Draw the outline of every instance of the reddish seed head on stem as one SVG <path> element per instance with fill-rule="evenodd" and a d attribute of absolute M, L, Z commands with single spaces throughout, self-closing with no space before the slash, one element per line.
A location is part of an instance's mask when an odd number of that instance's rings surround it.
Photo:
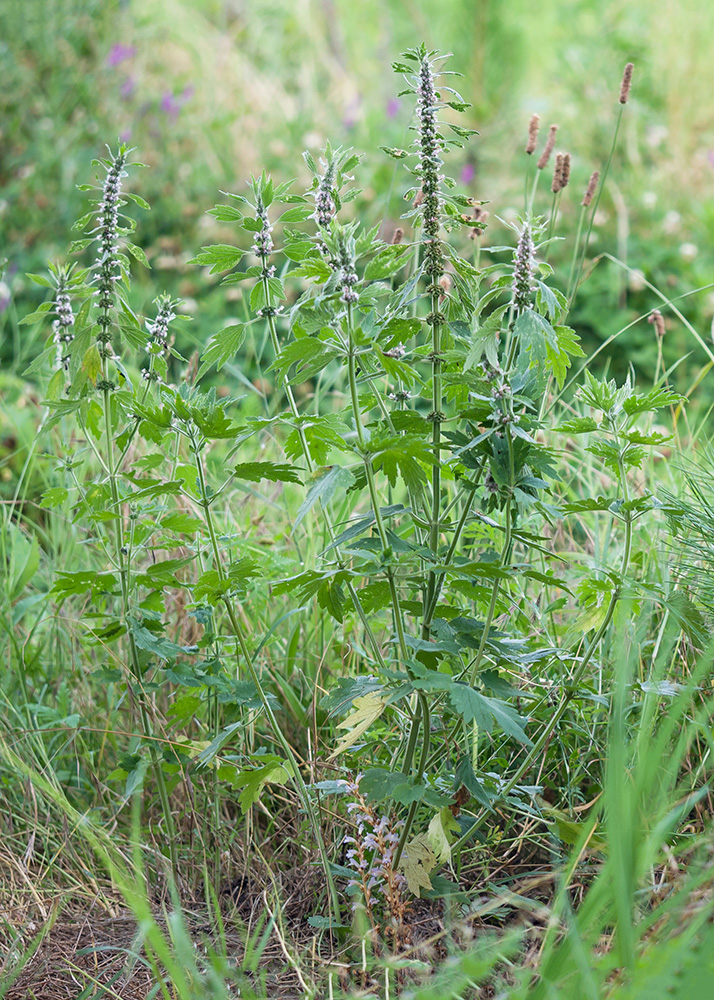
<path fill-rule="evenodd" d="M 560 181 L 560 186 L 559 190 L 563 190 L 569 182 L 571 166 L 571 154 L 565 153 L 563 157 L 562 171 Z"/>
<path fill-rule="evenodd" d="M 631 87 L 634 64 L 630 62 L 625 65 L 622 79 L 619 99 L 619 103 L 626 104 L 629 98 Z"/>
<path fill-rule="evenodd" d="M 556 157 L 551 188 L 552 192 L 556 193 L 560 191 L 562 186 L 562 181 L 564 166 L 564 159 L 563 154 L 558 153 Z"/>
<path fill-rule="evenodd" d="M 542 171 L 547 165 L 555 145 L 558 129 L 558 125 L 552 124 L 550 127 L 548 137 L 543 151 L 537 163 L 537 168 Z"/>
<path fill-rule="evenodd" d="M 583 207 L 587 207 L 591 204 L 596 191 L 599 178 L 599 171 L 595 170 L 592 174 L 589 181 L 583 198 L 581 203 Z"/>
<path fill-rule="evenodd" d="M 395 229 L 391 242 L 394 246 L 401 243 L 403 239 L 404 234 L 404 230 L 399 227 Z"/>
<path fill-rule="evenodd" d="M 529 123 L 527 144 L 524 151 L 529 155 L 532 155 L 536 149 L 540 118 L 538 114 L 534 113 L 531 117 Z"/>

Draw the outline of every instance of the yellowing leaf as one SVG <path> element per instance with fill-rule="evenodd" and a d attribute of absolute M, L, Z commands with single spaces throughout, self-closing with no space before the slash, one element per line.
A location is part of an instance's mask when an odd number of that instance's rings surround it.
<path fill-rule="evenodd" d="M 453 833 L 460 834 L 460 828 L 448 805 L 433 816 L 428 828 L 428 834 L 429 842 L 439 862 L 446 863 L 450 861 L 451 855 L 451 840 L 449 835 Z"/>
<path fill-rule="evenodd" d="M 348 730 L 328 759 L 332 759 L 357 742 L 370 726 L 384 711 L 385 705 L 383 698 L 376 692 L 371 692 L 365 695 L 355 698 L 353 702 L 353 710 L 343 721 L 339 723 L 337 728 Z"/>
<path fill-rule="evenodd" d="M 399 866 L 407 881 L 409 891 L 419 898 L 421 887 L 428 891 L 433 889 L 429 875 L 437 863 L 436 856 L 431 846 L 428 833 L 422 833 L 415 837 L 405 846 Z"/>
<path fill-rule="evenodd" d="M 82 363 L 82 368 L 89 379 L 95 384 L 102 371 L 102 361 L 96 344 L 90 347 L 85 354 Z"/>

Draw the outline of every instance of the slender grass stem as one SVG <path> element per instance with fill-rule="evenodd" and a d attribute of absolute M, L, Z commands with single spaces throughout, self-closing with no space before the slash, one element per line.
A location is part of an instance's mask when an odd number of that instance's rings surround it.
<path fill-rule="evenodd" d="M 595 217 L 605 185 L 614 154 L 624 111 L 626 104 L 620 104 L 608 159 L 605 166 L 589 216 L 588 226 L 583 245 L 582 253 L 569 290 L 568 303 L 566 313 L 570 312 L 578 287 L 591 235 Z"/>

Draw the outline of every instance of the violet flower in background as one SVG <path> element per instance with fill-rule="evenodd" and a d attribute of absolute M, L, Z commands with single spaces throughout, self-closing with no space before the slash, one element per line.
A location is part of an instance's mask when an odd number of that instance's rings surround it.
<path fill-rule="evenodd" d="M 475 173 L 475 168 L 472 163 L 467 163 L 463 168 L 460 175 L 460 182 L 463 184 L 468 184 L 474 179 Z"/>
<path fill-rule="evenodd" d="M 117 66 L 128 59 L 132 58 L 136 53 L 136 48 L 133 46 L 128 46 L 121 43 L 115 43 L 110 50 L 106 58 L 106 66 L 111 68 Z"/>
<path fill-rule="evenodd" d="M 173 118 L 177 117 L 182 107 L 188 102 L 195 92 L 195 88 L 191 85 L 187 85 L 181 93 L 177 95 L 169 91 L 165 91 L 161 98 L 160 105 L 161 111 Z"/>
<path fill-rule="evenodd" d="M 391 119 L 395 118 L 399 112 L 400 106 L 400 101 L 396 98 L 392 98 L 388 101 L 386 109 L 387 117 Z"/>

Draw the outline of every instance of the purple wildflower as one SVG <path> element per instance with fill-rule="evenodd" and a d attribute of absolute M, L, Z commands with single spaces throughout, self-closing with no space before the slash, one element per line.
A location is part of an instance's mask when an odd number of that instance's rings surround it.
<path fill-rule="evenodd" d="M 460 175 L 460 180 L 462 184 L 468 184 L 474 179 L 475 173 L 475 168 L 473 164 L 467 163 L 463 168 Z"/>
<path fill-rule="evenodd" d="M 128 46 L 121 43 L 115 43 L 112 47 L 107 56 L 105 62 L 106 66 L 111 68 L 117 66 L 128 59 L 132 58 L 136 53 L 136 48 L 130 45 Z"/>

